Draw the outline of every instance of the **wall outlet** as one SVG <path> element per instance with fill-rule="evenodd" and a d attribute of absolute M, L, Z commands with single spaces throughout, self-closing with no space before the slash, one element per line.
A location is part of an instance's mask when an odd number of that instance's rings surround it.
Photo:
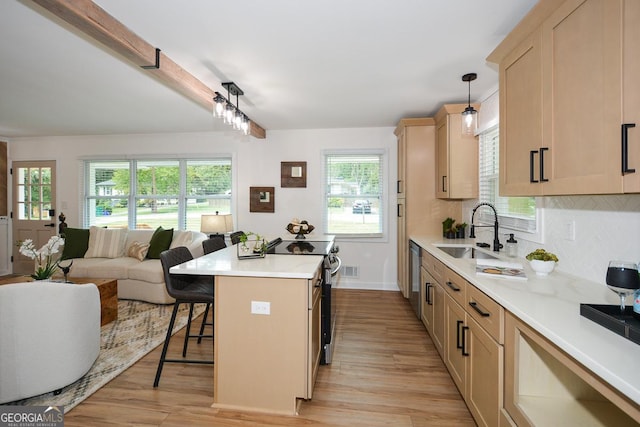
<path fill-rule="evenodd" d="M 270 302 L 258 301 L 251 301 L 251 314 L 266 315 L 270 315 Z"/>
<path fill-rule="evenodd" d="M 565 240 L 574 241 L 575 241 L 576 238 L 575 221 L 573 220 L 566 222 L 564 226 L 564 236 Z"/>

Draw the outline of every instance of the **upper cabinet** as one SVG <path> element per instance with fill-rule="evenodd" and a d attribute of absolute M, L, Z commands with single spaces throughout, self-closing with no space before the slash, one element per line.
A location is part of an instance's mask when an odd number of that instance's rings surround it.
<path fill-rule="evenodd" d="M 478 197 L 478 145 L 476 136 L 462 134 L 462 114 L 467 104 L 447 104 L 442 107 L 436 115 L 436 197 L 442 199 L 469 199 Z M 473 107 L 479 109 L 478 104 Z"/>
<path fill-rule="evenodd" d="M 640 18 L 640 7 L 637 3 L 619 0 L 542 0 L 487 59 L 500 65 L 500 195 L 516 196 L 525 195 L 601 194 L 640 191 L 640 130 L 633 127 L 636 122 L 640 128 L 640 86 L 636 81 L 640 71 L 640 60 L 634 50 L 640 42 L 640 31 L 631 25 Z"/>

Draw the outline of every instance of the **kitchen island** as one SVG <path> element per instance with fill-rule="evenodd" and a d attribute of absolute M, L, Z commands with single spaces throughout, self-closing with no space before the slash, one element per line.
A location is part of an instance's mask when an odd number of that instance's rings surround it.
<path fill-rule="evenodd" d="M 320 361 L 321 339 L 320 329 L 321 271 L 323 256 L 312 255 L 296 256 L 267 254 L 264 258 L 238 259 L 235 245 L 171 268 L 170 272 L 176 274 L 215 275 L 214 312 L 214 385 L 213 407 L 226 409 L 256 411 L 296 415 L 299 399 L 311 399 Z"/>
<path fill-rule="evenodd" d="M 604 285 L 556 271 L 547 276 L 536 276 L 524 258 L 506 258 L 503 253 L 497 254 L 500 259 L 523 264 L 527 280 L 488 277 L 476 273 L 476 260 L 451 256 L 438 248 L 443 246 L 476 245 L 474 240 L 452 240 L 422 236 L 410 236 L 423 250 L 423 265 L 429 269 L 436 263 L 436 275 L 441 274 L 444 289 L 445 315 L 453 313 L 448 307 L 459 307 L 467 313 L 451 319 L 453 327 L 444 319 L 445 328 L 453 329 L 453 348 L 449 353 L 457 353 L 455 336 L 456 320 L 463 326 L 462 339 L 466 336 L 474 337 L 473 331 L 483 319 L 494 319 L 484 328 L 492 334 L 495 367 L 499 377 L 492 379 L 497 388 L 497 408 L 490 409 L 491 416 L 499 416 L 501 425 L 635 425 L 640 417 L 640 371 L 635 368 L 640 358 L 640 346 L 612 332 L 580 314 L 580 303 L 618 305 L 620 299 Z M 467 384 L 461 391 L 473 413 L 473 387 Z M 473 360 L 474 339 L 470 339 L 471 356 L 463 354 L 463 359 Z M 467 377 L 473 377 L 474 363 L 467 362 Z M 457 275 L 463 283 L 452 284 L 449 278 Z M 445 364 L 452 359 L 445 346 Z M 434 291 L 428 293 L 427 302 L 433 302 Z M 460 294 L 458 305 L 451 296 Z M 463 353 L 469 347 L 462 342 Z M 460 371 L 465 375 L 464 362 Z M 467 383 L 473 384 L 473 379 L 467 378 Z M 485 380 L 484 393 L 488 391 Z"/>

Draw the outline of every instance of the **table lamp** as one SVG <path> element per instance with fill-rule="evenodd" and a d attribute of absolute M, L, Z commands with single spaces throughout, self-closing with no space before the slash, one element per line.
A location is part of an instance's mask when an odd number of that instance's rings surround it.
<path fill-rule="evenodd" d="M 215 215 L 206 214 L 201 216 L 201 232 L 208 234 L 210 238 L 219 237 L 224 238 L 225 233 L 231 232 L 233 229 L 233 220 L 231 214 L 221 215 L 220 216 L 217 211 Z"/>

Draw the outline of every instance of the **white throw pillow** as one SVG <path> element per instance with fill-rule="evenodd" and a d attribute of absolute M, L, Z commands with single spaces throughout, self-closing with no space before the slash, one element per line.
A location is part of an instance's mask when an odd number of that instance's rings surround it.
<path fill-rule="evenodd" d="M 189 247 L 193 239 L 191 231 L 179 230 L 175 230 L 171 244 L 170 249 L 181 246 Z"/>
<path fill-rule="evenodd" d="M 128 229 L 126 228 L 118 228 L 110 229 L 93 226 L 90 228 L 88 249 L 83 258 L 115 258 L 124 256 L 124 245 Z"/>

